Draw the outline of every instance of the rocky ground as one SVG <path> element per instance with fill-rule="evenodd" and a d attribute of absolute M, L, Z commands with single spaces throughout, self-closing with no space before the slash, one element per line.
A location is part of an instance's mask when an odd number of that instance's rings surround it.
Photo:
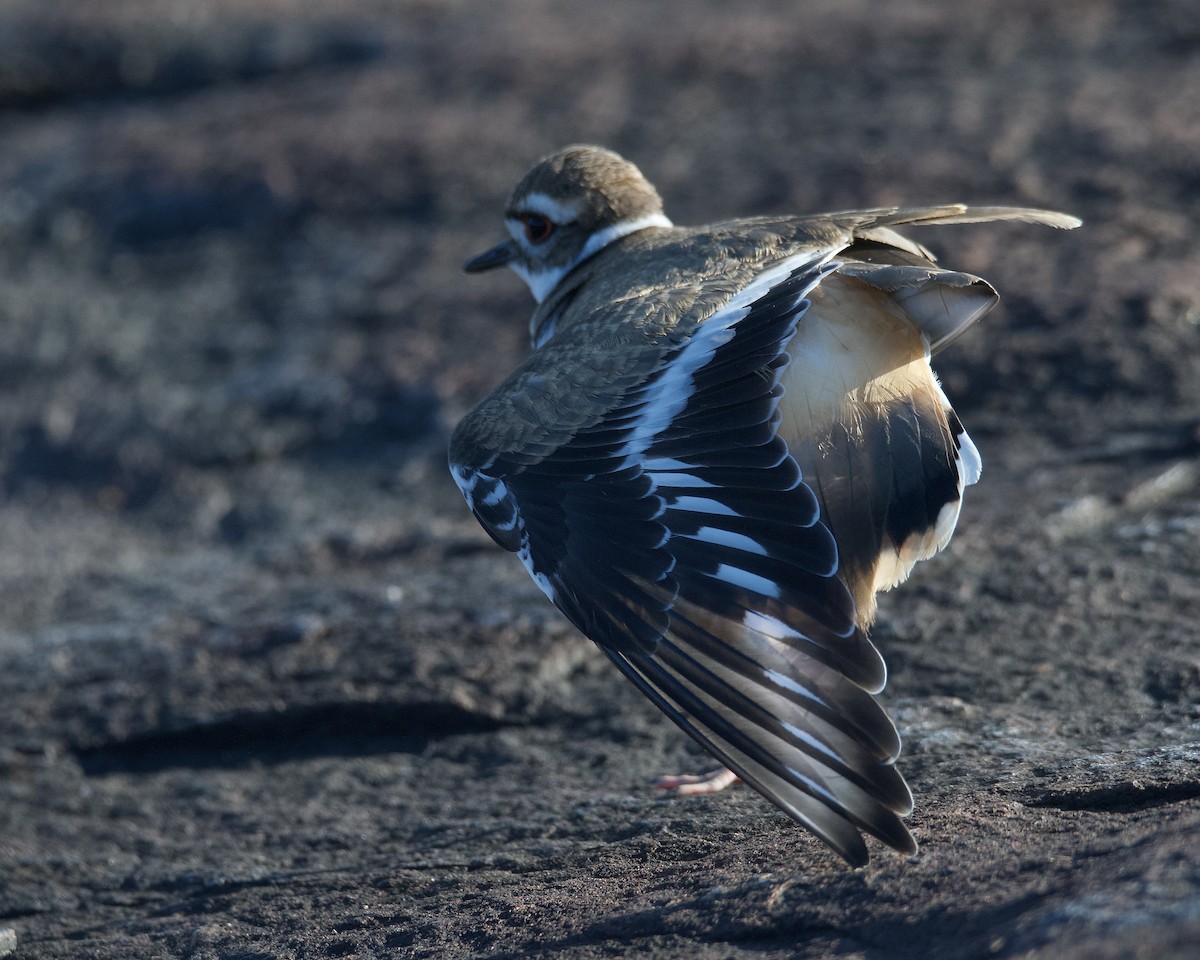
<path fill-rule="evenodd" d="M 1193 1 L 945 0 L 609 4 L 170 0 L 7 0 L 0 16 L 0 956 L 59 958 L 565 957 L 1158 958 L 1195 956 L 1200 930 L 1200 24 Z M 459 263 L 500 237 L 500 202 L 534 157 L 572 140 L 605 143 L 633 158 L 659 186 L 675 221 L 948 200 L 1046 205 L 1082 215 L 1087 226 L 1071 235 L 1011 224 L 921 233 L 949 264 L 990 278 L 1005 305 L 943 358 L 939 370 L 986 461 L 952 548 L 885 601 L 877 638 L 893 670 L 885 699 L 902 730 L 920 855 L 906 860 L 876 846 L 870 867 L 853 872 L 748 789 L 691 801 L 661 799 L 648 785 L 657 773 L 705 767 L 705 760 L 549 607 L 514 559 L 491 546 L 446 476 L 443 445 L 454 421 L 522 356 L 529 299 L 514 276 L 461 277 Z"/>

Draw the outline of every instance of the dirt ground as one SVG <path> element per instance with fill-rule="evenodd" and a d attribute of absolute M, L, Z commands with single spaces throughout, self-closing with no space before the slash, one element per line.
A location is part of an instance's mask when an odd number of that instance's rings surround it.
<path fill-rule="evenodd" d="M 1200 8 L 1193 0 L 941 0 L 556 4 L 290 0 L 6 0 L 0 21 L 0 956 L 49 958 L 602 957 L 1118 960 L 1196 956 L 1200 925 Z M 1042 205 L 1082 215 L 1086 227 L 1070 234 L 1021 225 L 940 228 L 919 234 L 949 265 L 988 277 L 1003 294 L 1002 308 L 940 359 L 939 372 L 985 459 L 952 547 L 884 601 L 876 638 L 892 669 L 884 699 L 902 731 L 920 853 L 909 860 L 874 845 L 871 865 L 854 872 L 748 789 L 696 800 L 662 799 L 649 785 L 658 773 L 705 768 L 706 760 L 559 617 L 512 557 L 491 546 L 444 470 L 448 430 L 524 353 L 530 298 L 513 275 L 462 276 L 460 262 L 499 239 L 502 199 L 536 156 L 575 141 L 600 142 L 633 158 L 659 187 L 676 222 L 941 200 Z"/>

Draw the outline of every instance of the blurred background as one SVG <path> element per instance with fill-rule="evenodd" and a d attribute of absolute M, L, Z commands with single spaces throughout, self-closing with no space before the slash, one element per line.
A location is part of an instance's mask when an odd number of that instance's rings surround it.
<path fill-rule="evenodd" d="M 593 737 L 642 744 L 632 761 L 577 745 L 430 747 L 443 728 L 467 736 L 506 723 L 584 723 L 592 703 L 636 703 L 476 527 L 444 471 L 448 429 L 524 355 L 530 299 L 513 275 L 462 276 L 461 262 L 499 239 L 506 193 L 538 156 L 571 142 L 602 143 L 639 164 L 680 224 L 749 215 L 956 201 L 1042 206 L 1083 216 L 1086 228 L 1067 235 L 1025 226 L 951 227 L 915 234 L 953 267 L 986 276 L 1002 292 L 1002 308 L 940 360 L 944 385 L 985 456 L 984 480 L 953 554 L 886 607 L 881 635 L 912 730 L 955 697 L 991 699 L 1039 726 L 1086 731 L 1096 751 L 1148 727 L 1167 733 L 1147 750 L 1195 742 L 1200 656 L 1188 623 L 1200 613 L 1200 505 L 1195 477 L 1200 431 L 1200 7 L 1191 0 L 933 0 L 694 3 L 411 0 L 3 0 L 0 4 L 0 698 L 0 873 L 10 871 L 0 915 L 51 957 L 82 935 L 95 957 L 171 943 L 182 952 L 233 950 L 248 934 L 177 933 L 208 909 L 189 899 L 212 878 L 299 868 L 268 842 L 347 831 L 394 864 L 487 762 L 497 764 L 493 793 L 520 807 L 522 781 L 552 776 L 537 749 L 621 776 L 628 790 L 664 762 L 696 762 L 648 710 L 644 729 L 607 715 Z M 296 822 L 295 795 L 329 782 L 327 760 L 399 754 L 416 766 L 376 768 L 330 810 Z M 145 910 L 93 895 L 115 887 L 192 918 L 142 926 Z M 1028 934 L 1003 933 L 1000 953 L 1058 942 L 1068 913 Z M 1161 928 L 1195 930 L 1197 871 Z M 269 824 L 221 826 L 219 811 L 271 803 Z M 443 957 L 493 946 L 460 932 L 429 947 Z M 398 919 L 388 936 L 341 939 L 368 953 L 421 924 Z M 1197 797 L 1175 767 L 1160 776 L 1172 803 Z M 380 840 L 366 825 L 400 821 L 416 831 Z M 1003 669 L 984 669 L 986 639 L 1001 640 Z M 262 935 L 263 955 L 311 955 Z M 942 865 L 947 898 L 969 876 Z M 770 816 L 746 799 L 729 816 Z M 271 778 L 241 769 L 273 756 Z M 310 901 L 279 908 L 287 927 Z M 381 814 L 372 776 L 395 805 Z M 560 937 L 578 928 L 541 918 Z M 1084 663 L 1086 680 L 1059 672 Z"/>

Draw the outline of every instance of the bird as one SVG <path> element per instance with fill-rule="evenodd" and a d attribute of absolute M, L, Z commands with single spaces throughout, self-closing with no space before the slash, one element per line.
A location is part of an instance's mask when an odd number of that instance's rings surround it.
<path fill-rule="evenodd" d="M 449 469 L 469 508 L 498 546 L 516 553 L 541 591 L 653 703 L 724 766 L 713 776 L 663 779 L 681 792 L 700 792 L 742 779 L 856 868 L 869 862 L 864 834 L 905 855 L 918 849 L 903 820 L 913 809 L 912 793 L 895 764 L 902 745 L 895 725 L 875 697 L 886 684 L 886 664 L 867 634 L 876 614 L 876 594 L 904 582 L 914 565 L 945 547 L 957 524 L 964 488 L 980 478 L 981 458 L 940 386 L 929 361 L 995 307 L 999 296 L 984 279 L 938 266 L 932 253 L 894 228 L 1004 220 L 1074 229 L 1079 219 L 1049 210 L 957 204 L 731 220 L 697 227 L 674 226 L 657 191 L 634 164 L 604 147 L 580 144 L 546 155 L 516 184 L 503 211 L 508 238 L 463 264 L 469 274 L 507 266 L 524 281 L 535 299 L 528 357 L 460 421 L 449 439 Z"/>

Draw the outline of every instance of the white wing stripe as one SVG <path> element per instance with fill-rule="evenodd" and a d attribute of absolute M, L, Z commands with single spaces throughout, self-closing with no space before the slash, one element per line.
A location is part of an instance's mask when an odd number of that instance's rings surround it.
<path fill-rule="evenodd" d="M 671 498 L 669 506 L 671 510 L 683 511 L 729 517 L 741 517 L 739 513 L 724 503 L 714 499 L 686 495 Z M 662 492 L 661 488 L 656 487 L 657 491 Z"/>
<path fill-rule="evenodd" d="M 750 592 L 774 599 L 780 599 L 781 595 L 778 585 L 774 581 L 727 564 L 721 562 L 714 573 L 716 578 L 724 580 Z"/>
<path fill-rule="evenodd" d="M 698 529 L 695 534 L 683 535 L 695 540 L 700 540 L 718 546 L 726 547 L 759 556 L 765 557 L 769 556 L 768 551 L 760 544 L 752 538 L 748 536 L 719 528 L 706 526 Z M 672 504 L 672 510 L 677 505 Z"/>
<path fill-rule="evenodd" d="M 754 303 L 799 269 L 810 269 L 831 259 L 835 250 L 825 249 L 818 251 L 809 251 L 786 259 L 761 273 L 709 319 L 702 323 L 659 378 L 649 386 L 642 411 L 636 418 L 628 439 L 617 454 L 626 464 L 637 463 L 650 470 L 678 468 L 669 460 L 660 468 L 641 463 L 642 454 L 684 409 L 694 389 L 693 376 L 711 360 L 718 348 L 733 339 L 733 326 L 745 317 Z"/>

